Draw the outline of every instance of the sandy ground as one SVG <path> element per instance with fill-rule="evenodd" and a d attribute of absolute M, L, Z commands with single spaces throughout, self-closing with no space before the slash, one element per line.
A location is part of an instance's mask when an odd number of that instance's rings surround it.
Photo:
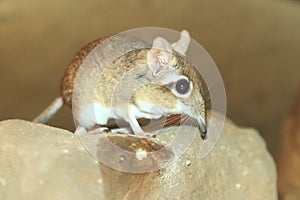
<path fill-rule="evenodd" d="M 266 139 L 270 150 L 275 153 L 280 140 L 281 122 L 300 86 L 300 61 L 299 57 L 300 39 L 300 3 L 293 1 L 248 0 L 244 1 L 234 0 L 229 3 L 224 1 L 203 1 L 193 0 L 183 1 L 175 0 L 171 2 L 155 0 L 150 1 L 142 0 L 125 1 L 93 0 L 82 1 L 78 0 L 45 1 L 33 0 L 24 1 L 18 0 L 0 0 L 0 120 L 11 118 L 31 119 L 53 100 L 59 93 L 60 80 L 65 69 L 75 52 L 85 44 L 99 37 L 136 27 L 151 26 L 164 27 L 176 30 L 187 29 L 193 38 L 203 45 L 213 58 L 221 71 L 227 91 L 228 103 L 228 114 L 237 124 L 245 126 L 252 126 L 258 129 Z M 52 125 L 72 129 L 73 123 L 70 110 L 65 107 L 51 123 Z"/>

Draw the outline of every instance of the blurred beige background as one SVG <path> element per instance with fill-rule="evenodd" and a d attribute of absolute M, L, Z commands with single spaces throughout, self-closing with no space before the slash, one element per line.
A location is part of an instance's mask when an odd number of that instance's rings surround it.
<path fill-rule="evenodd" d="M 163 27 L 178 30 L 187 29 L 193 38 L 206 48 L 218 66 L 225 82 L 228 100 L 228 116 L 238 124 L 257 128 L 266 139 L 269 149 L 275 154 L 279 143 L 282 119 L 289 108 L 300 86 L 300 3 L 296 1 L 264 0 L 234 0 L 230 1 L 192 0 L 181 1 L 139 0 L 125 1 L 91 0 L 82 1 L 78 0 L 43 1 L 37 0 L 0 0 L 0 119 L 18 118 L 30 120 L 46 107 L 54 98 L 58 96 L 61 77 L 76 51 L 87 43 L 102 36 L 114 34 L 131 28 L 149 26 Z M 51 125 L 72 129 L 73 125 L 70 109 L 64 108 L 51 123 Z"/>

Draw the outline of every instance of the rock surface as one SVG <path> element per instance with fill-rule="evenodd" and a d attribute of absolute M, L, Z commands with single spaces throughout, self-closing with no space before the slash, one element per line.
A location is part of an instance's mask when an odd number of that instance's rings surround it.
<path fill-rule="evenodd" d="M 227 119 L 221 138 L 213 150 L 208 156 L 200 161 L 198 157 L 201 140 L 198 134 L 193 143 L 186 153 L 177 160 L 172 162 L 166 169 L 143 174 L 123 173 L 99 164 L 83 148 L 78 138 L 71 133 L 64 130 L 19 120 L 9 120 L 0 122 L 0 199 L 136 199 L 246 199 L 277 199 L 276 181 L 277 177 L 274 162 L 267 150 L 264 142 L 255 130 L 239 128 Z M 174 127 L 170 127 L 163 130 L 169 133 Z"/>
<path fill-rule="evenodd" d="M 18 120 L 8 120 L 0 123 L 0 199 L 6 200 L 23 199 L 44 199 L 42 200 L 70 199 L 74 200 L 79 199 L 98 199 L 102 196 L 101 177 L 98 165 L 89 155 L 82 146 L 79 140 L 69 132 L 64 130 Z"/>

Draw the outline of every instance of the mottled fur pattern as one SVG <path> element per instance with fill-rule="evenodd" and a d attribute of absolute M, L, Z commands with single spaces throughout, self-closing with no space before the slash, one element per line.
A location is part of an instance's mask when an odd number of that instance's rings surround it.
<path fill-rule="evenodd" d="M 95 89 L 94 103 L 81 106 L 76 118 L 80 130 L 89 130 L 97 125 L 105 125 L 110 118 L 123 119 L 129 123 L 135 134 L 141 134 L 143 131 L 137 121 L 137 118 L 144 118 L 155 119 L 164 116 L 174 115 L 182 113 L 188 115 L 197 120 L 203 133 L 206 133 L 206 116 L 205 103 L 200 76 L 196 69 L 192 65 L 186 61 L 185 56 L 190 40 L 189 35 L 187 31 L 182 31 L 180 39 L 176 43 L 170 44 L 166 39 L 159 37 L 154 39 L 152 48 L 146 48 L 134 50 L 121 56 L 104 68 L 97 80 L 99 79 Z M 72 105 L 72 97 L 74 90 L 74 82 L 83 61 L 90 52 L 107 38 L 101 38 L 89 44 L 81 49 L 75 56 L 68 68 L 62 80 L 61 89 L 61 95 L 64 103 L 70 106 Z M 189 93 L 184 94 L 180 94 L 176 91 L 175 87 L 177 80 L 186 80 L 190 86 Z M 44 118 L 40 117 L 37 121 Z"/>
<path fill-rule="evenodd" d="M 68 67 L 62 79 L 61 86 L 61 95 L 64 101 L 64 103 L 70 106 L 72 105 L 72 98 L 74 83 L 77 72 L 83 61 L 88 54 L 99 44 L 107 38 L 108 37 L 105 37 L 98 39 L 86 45 L 77 52 L 74 57 L 72 61 Z"/>

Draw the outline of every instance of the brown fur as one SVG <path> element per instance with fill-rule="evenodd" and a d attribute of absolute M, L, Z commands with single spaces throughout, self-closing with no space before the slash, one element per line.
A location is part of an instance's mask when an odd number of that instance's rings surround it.
<path fill-rule="evenodd" d="M 127 81 L 126 83 L 122 82 L 122 91 L 117 96 L 118 105 L 127 105 L 125 101 L 127 101 L 126 97 L 128 94 L 123 90 L 130 90 L 130 88 L 135 88 L 137 83 L 143 83 L 132 95 L 129 100 L 132 103 L 141 108 L 141 105 L 139 105 L 138 100 L 142 100 L 146 102 L 152 103 L 166 109 L 173 110 L 170 114 L 178 114 L 176 106 L 177 107 L 179 100 L 166 86 L 151 82 L 148 78 L 152 76 L 152 72 L 149 68 L 147 62 L 147 54 L 150 49 L 137 49 L 126 54 L 118 58 L 112 63 L 104 68 L 99 78 L 99 82 L 97 83 L 95 100 L 102 105 L 108 107 L 112 106 L 112 95 L 119 83 L 122 76 L 126 75 L 132 69 L 137 70 Z M 204 99 L 202 80 L 199 74 L 191 64 L 186 61 L 183 57 L 175 52 L 172 53 L 172 65 L 177 67 L 175 69 L 179 74 L 186 75 L 193 84 L 194 88 L 190 97 L 186 99 L 182 100 L 185 105 L 193 109 L 198 115 L 199 113 L 205 120 L 206 106 L 205 99 Z M 61 93 L 64 100 L 64 103 L 70 106 L 72 105 L 72 98 L 74 83 L 77 71 L 88 54 L 99 44 L 107 38 L 101 38 L 90 43 L 84 47 L 77 53 L 66 71 L 61 83 Z M 203 102 L 201 104 L 199 110 L 199 102 Z M 158 75 L 156 78 L 160 79 Z"/>
<path fill-rule="evenodd" d="M 108 37 L 102 37 L 88 44 L 79 50 L 75 55 L 73 59 L 67 69 L 62 79 L 61 86 L 61 96 L 63 97 L 64 103 L 70 106 L 72 105 L 72 98 L 74 82 L 76 75 L 77 72 L 85 57 L 99 44 L 107 38 Z"/>
<path fill-rule="evenodd" d="M 299 95 L 288 116 L 286 120 L 285 119 L 284 129 L 282 137 L 282 148 L 280 153 L 278 169 L 279 171 L 279 180 L 278 185 L 281 196 L 285 195 L 288 191 L 296 189 L 300 190 L 300 131 L 300 95 Z"/>

